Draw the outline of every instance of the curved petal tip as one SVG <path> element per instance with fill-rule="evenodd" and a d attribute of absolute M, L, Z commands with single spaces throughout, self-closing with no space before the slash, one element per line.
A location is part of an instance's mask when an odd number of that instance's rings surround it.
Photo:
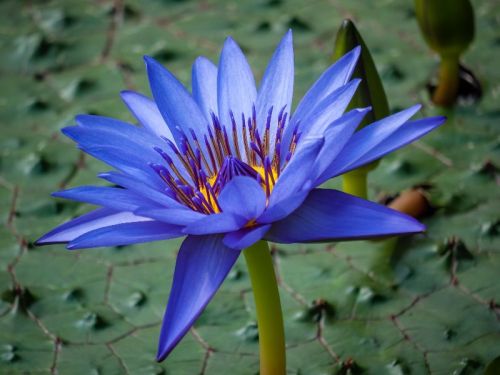
<path fill-rule="evenodd" d="M 144 55 L 143 58 L 147 70 L 153 68 L 160 68 L 158 67 L 164 68 L 164 66 L 159 62 L 157 60 L 150 56 Z"/>
<path fill-rule="evenodd" d="M 188 236 L 182 245 L 177 257 L 172 286 L 161 329 L 156 360 L 163 361 L 189 330 L 219 288 L 239 256 L 240 252 L 225 246 L 222 241 L 222 236 Z"/>
<path fill-rule="evenodd" d="M 151 63 L 157 62 L 150 56 L 146 55 L 145 55 L 144 54 L 143 59 L 146 64 Z"/>

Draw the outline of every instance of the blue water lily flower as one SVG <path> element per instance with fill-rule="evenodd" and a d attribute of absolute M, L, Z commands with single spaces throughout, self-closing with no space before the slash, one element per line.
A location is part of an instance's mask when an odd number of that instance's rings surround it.
<path fill-rule="evenodd" d="M 252 72 L 242 52 L 233 39 L 226 39 L 217 67 L 204 57 L 198 58 L 192 67 L 192 94 L 161 64 L 149 57 L 145 59 L 153 100 L 136 92 L 124 91 L 121 97 L 141 126 L 134 126 L 119 120 L 100 116 L 82 115 L 76 117 L 76 126 L 65 127 L 62 132 L 76 142 L 79 148 L 116 169 L 98 176 L 119 187 L 84 186 L 57 192 L 54 196 L 93 204 L 101 207 L 56 228 L 38 240 L 37 244 L 67 243 L 67 249 L 76 249 L 134 244 L 186 236 L 177 258 L 172 288 L 162 326 L 157 359 L 163 360 L 186 333 L 220 286 L 242 251 L 262 239 L 279 243 L 301 243 L 358 239 L 421 232 L 425 227 L 412 218 L 383 206 L 334 190 L 318 188 L 325 181 L 373 161 L 421 137 L 444 122 L 442 117 L 410 120 L 421 106 L 414 106 L 376 122 L 356 132 L 356 128 L 370 109 L 366 108 L 345 111 L 360 81 L 350 78 L 360 53 L 359 47 L 347 54 L 324 72 L 304 96 L 293 113 L 291 109 L 294 75 L 292 33 L 288 31 L 275 51 L 257 91 Z"/>

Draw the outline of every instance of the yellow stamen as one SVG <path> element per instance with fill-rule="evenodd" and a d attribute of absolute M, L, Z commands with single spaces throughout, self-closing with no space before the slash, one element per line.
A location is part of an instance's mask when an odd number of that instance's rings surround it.
<path fill-rule="evenodd" d="M 273 167 L 272 169 L 271 167 L 271 174 L 269 177 L 269 188 L 271 192 L 276 182 L 278 178 L 278 174 L 277 170 Z M 263 187 L 265 188 L 265 183 L 266 179 L 265 172 L 265 168 L 262 166 L 254 165 L 250 166 L 261 176 L 262 180 Z"/>

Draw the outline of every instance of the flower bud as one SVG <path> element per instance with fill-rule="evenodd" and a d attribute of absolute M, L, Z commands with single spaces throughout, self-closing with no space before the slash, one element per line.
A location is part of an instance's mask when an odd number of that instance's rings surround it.
<path fill-rule="evenodd" d="M 347 110 L 354 108 L 372 107 L 372 111 L 367 114 L 358 128 L 359 129 L 365 126 L 389 115 L 389 107 L 386 95 L 379 75 L 377 71 L 372 57 L 364 41 L 352 20 L 346 19 L 338 30 L 334 48 L 333 59 L 336 60 L 357 46 L 361 46 L 361 54 L 353 74 L 353 78 L 360 78 L 361 82 Z M 378 160 L 363 167 L 348 173 L 350 175 L 354 185 L 360 185 L 357 181 L 356 174 L 362 174 L 363 175 L 374 169 L 378 164 Z"/>
<path fill-rule="evenodd" d="M 353 74 L 353 78 L 359 78 L 362 80 L 352 101 L 351 101 L 349 109 L 366 107 L 371 106 L 372 110 L 365 118 L 360 127 L 364 126 L 389 115 L 389 107 L 385 92 L 380 78 L 370 53 L 359 32 L 351 20 L 345 19 L 337 33 L 334 50 L 333 59 L 336 60 L 357 46 L 361 46 L 361 55 Z"/>
<path fill-rule="evenodd" d="M 429 47 L 441 56 L 458 58 L 468 47 L 474 37 L 474 12 L 471 4 L 469 0 L 415 0 L 415 7 L 417 19 L 422 33 Z"/>

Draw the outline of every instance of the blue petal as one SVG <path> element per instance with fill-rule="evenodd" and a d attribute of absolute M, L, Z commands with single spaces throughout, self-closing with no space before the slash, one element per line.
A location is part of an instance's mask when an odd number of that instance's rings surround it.
<path fill-rule="evenodd" d="M 136 148 L 141 147 L 153 154 L 152 146 L 161 146 L 166 145 L 164 141 L 144 128 L 111 118 L 94 115 L 76 115 L 75 120 L 80 127 L 76 128 L 80 130 L 81 138 L 74 139 L 79 143 L 86 140 L 92 140 L 94 145 L 99 144 L 126 148 L 129 145 Z"/>
<path fill-rule="evenodd" d="M 139 127 L 110 118 L 100 116 L 88 115 L 77 115 L 75 120 L 79 126 L 64 128 L 63 131 L 70 131 L 69 136 L 76 142 L 83 145 L 102 145 L 120 147 L 124 148 L 129 146 L 135 149 L 142 147 L 143 149 L 148 150 L 152 153 L 151 144 L 157 145 L 164 144 L 161 140 L 143 128 Z"/>
<path fill-rule="evenodd" d="M 276 183 L 269 199 L 269 209 L 275 205 L 293 195 L 302 191 L 306 191 L 313 188 L 312 183 L 316 177 L 312 168 L 316 160 L 320 150 L 324 142 L 324 138 L 317 138 L 313 139 L 303 139 L 301 150 L 293 155 L 289 162 L 283 170 Z M 258 222 L 264 222 L 261 217 Z"/>
<path fill-rule="evenodd" d="M 353 80 L 342 86 L 330 94 L 322 101 L 318 103 L 314 111 L 309 115 L 303 118 L 299 127 L 303 137 L 323 136 L 324 132 L 329 124 L 338 119 L 344 113 L 352 99 L 361 81 L 358 79 L 353 79 Z"/>
<path fill-rule="evenodd" d="M 84 234 L 71 241 L 66 247 L 71 250 L 89 248 L 115 246 L 119 246 L 164 240 L 183 236 L 178 226 L 152 221 L 144 221 L 142 222 L 118 224 L 94 230 Z"/>
<path fill-rule="evenodd" d="M 317 177 L 328 167 L 344 148 L 356 129 L 363 119 L 366 113 L 370 111 L 370 107 L 363 109 L 354 109 L 336 120 L 328 126 L 324 133 L 325 142 L 318 156 L 313 169 Z"/>
<path fill-rule="evenodd" d="M 294 193 L 285 198 L 278 201 L 274 203 L 266 209 L 262 215 L 257 219 L 257 223 L 263 224 L 266 223 L 272 223 L 280 220 L 284 218 L 299 207 L 300 207 L 309 194 L 309 190 L 305 190 Z"/>
<path fill-rule="evenodd" d="M 148 166 L 141 161 L 136 159 L 136 154 L 114 147 L 99 146 L 95 147 L 91 147 L 85 148 L 85 152 L 94 157 L 119 170 L 128 175 L 132 176 L 139 181 L 157 189 L 161 189 L 165 187 L 165 182 Z"/>
<path fill-rule="evenodd" d="M 248 220 L 255 219 L 262 213 L 266 206 L 266 197 L 262 187 L 260 185 L 255 179 L 244 176 L 236 176 L 228 183 L 226 185 L 218 196 L 218 202 L 223 212 L 231 213 L 242 217 Z"/>
<path fill-rule="evenodd" d="M 296 127 L 302 139 L 306 137 L 322 137 L 326 129 L 331 123 L 339 118 L 344 112 L 348 106 L 360 82 L 359 78 L 353 80 L 335 90 L 331 93 L 318 104 L 316 105 L 315 110 L 310 113 L 304 118 L 302 118 L 300 123 L 292 121 L 286 128 L 281 145 L 281 157 L 282 163 L 289 149 L 293 134 Z M 303 147 L 303 142 L 298 142 L 296 153 Z"/>
<path fill-rule="evenodd" d="M 321 101 L 334 91 L 347 83 L 350 79 L 360 55 L 360 47 L 356 47 L 337 61 L 326 70 L 313 85 L 304 96 L 300 102 L 293 116 L 297 120 L 304 118 L 315 109 L 315 105 Z"/>
<path fill-rule="evenodd" d="M 205 215 L 187 208 L 174 208 L 160 209 L 138 209 L 135 213 L 142 216 L 149 217 L 162 222 L 183 226 L 188 225 L 205 217 Z"/>
<path fill-rule="evenodd" d="M 62 129 L 63 134 L 75 141 L 80 149 L 111 166 L 132 175 L 136 175 L 135 171 L 140 170 L 139 174 L 144 177 L 144 175 L 150 176 L 154 181 L 156 173 L 150 168 L 148 168 L 148 163 L 162 163 L 159 155 L 153 151 L 152 146 L 146 148 L 131 140 L 135 138 L 127 138 L 122 135 L 118 136 L 102 131 L 90 129 L 80 126 L 71 126 Z"/>
<path fill-rule="evenodd" d="M 232 249 L 237 249 L 242 250 L 249 247 L 258 241 L 262 239 L 271 226 L 270 224 L 247 228 L 243 228 L 237 231 L 229 233 L 224 237 L 223 241 L 225 245 Z"/>
<path fill-rule="evenodd" d="M 218 114 L 217 91 L 217 68 L 211 61 L 204 57 L 198 57 L 192 67 L 192 85 L 193 97 L 205 116 L 208 122 L 211 122 L 211 112 L 217 115 Z"/>
<path fill-rule="evenodd" d="M 157 360 L 162 361 L 169 354 L 190 328 L 219 288 L 239 256 L 240 252 L 226 247 L 222 242 L 221 236 L 188 236 L 182 245 L 177 258 L 171 291 L 162 326 L 159 342 Z"/>
<path fill-rule="evenodd" d="M 151 90 L 154 98 L 159 110 L 169 127 L 177 143 L 180 144 L 181 140 L 183 136 L 192 141 L 190 128 L 194 131 L 199 139 L 202 139 L 202 135 L 206 127 L 207 122 L 200 109 L 189 93 L 181 83 L 165 68 L 159 63 L 152 58 L 146 56 L 145 59 Z"/>
<path fill-rule="evenodd" d="M 223 233 L 234 231 L 239 229 L 247 223 L 246 219 L 238 215 L 226 212 L 208 215 L 207 215 L 201 219 L 188 225 L 183 229 L 183 233 L 188 234 L 199 235 Z"/>
<path fill-rule="evenodd" d="M 88 203 L 105 207 L 120 211 L 133 211 L 139 208 L 151 208 L 159 206 L 152 201 L 142 197 L 128 190 L 119 188 L 107 187 L 85 186 L 81 186 L 79 187 L 73 188 L 53 193 L 52 196 L 67 199 Z"/>
<path fill-rule="evenodd" d="M 249 65 L 242 51 L 233 39 L 229 37 L 225 42 L 221 54 L 219 63 L 217 84 L 218 86 L 218 111 L 222 124 L 231 129 L 230 110 L 234 114 L 236 121 L 240 121 L 242 113 L 248 118 L 252 113 L 252 108 L 256 101 L 256 89 L 253 74 Z M 233 136 L 230 130 L 228 135 L 231 145 Z M 244 149 L 241 138 L 239 141 L 240 150 Z"/>
<path fill-rule="evenodd" d="M 149 130 L 153 134 L 164 137 L 173 140 L 172 134 L 161 114 L 155 102 L 144 95 L 131 91 L 122 91 L 121 96 L 126 105 L 142 126 Z"/>
<path fill-rule="evenodd" d="M 62 224 L 46 234 L 36 241 L 36 245 L 44 245 L 56 243 L 63 243 L 68 242 L 90 231 L 109 226 L 131 222 L 151 221 L 151 219 L 135 215 L 130 212 L 120 212 L 106 208 L 100 208 L 95 210 Z"/>
<path fill-rule="evenodd" d="M 63 133 L 75 141 L 84 150 L 91 147 L 103 146 L 115 147 L 127 151 L 135 152 L 136 156 L 135 159 L 143 161 L 143 163 L 152 162 L 159 162 L 163 159 L 153 150 L 153 146 L 164 147 L 166 143 L 159 138 L 152 135 L 144 129 L 136 126 L 112 119 L 99 116 L 79 115 L 75 119 L 80 126 L 73 126 L 62 129 Z"/>
<path fill-rule="evenodd" d="M 95 115 L 76 115 L 75 120 L 78 125 L 82 135 L 82 142 L 86 137 L 93 140 L 96 145 L 99 144 L 113 146 L 131 145 L 133 147 L 143 147 L 143 149 L 152 152 L 152 145 L 164 145 L 164 141 L 144 128 L 132 125 L 132 124 L 108 117 Z M 81 139 L 77 138 L 74 140 L 80 144 Z M 128 143 L 123 144 L 120 142 L 128 142 Z"/>
<path fill-rule="evenodd" d="M 273 109 L 270 125 L 270 144 L 274 144 L 278 122 L 277 119 L 280 111 L 284 106 L 286 112 L 290 113 L 293 93 L 294 77 L 294 59 L 292 33 L 290 29 L 283 38 L 273 55 L 266 70 L 258 92 L 256 108 L 257 112 L 257 123 L 260 128 L 261 134 L 263 134 L 265 127 L 269 109 L 272 105 Z"/>
<path fill-rule="evenodd" d="M 309 195 L 301 207 L 284 219 L 273 224 L 265 238 L 270 241 L 281 243 L 308 242 L 321 242 L 362 239 L 383 236 L 407 234 L 421 232 L 426 229 L 423 225 L 411 217 L 381 205 L 346 194 L 335 190 L 315 189 Z"/>
<path fill-rule="evenodd" d="M 169 146 L 160 138 L 151 134 L 143 129 L 117 120 L 99 116 L 79 115 L 75 120 L 82 126 L 73 126 L 62 129 L 64 134 L 78 143 L 79 147 L 93 156 L 121 170 L 129 170 L 129 166 L 137 169 L 146 170 L 146 174 L 153 175 L 153 180 L 158 178 L 148 165 L 150 163 L 165 164 L 165 160 L 153 148 L 159 147 L 170 156 L 178 170 L 182 173 L 185 179 L 190 180 L 190 176 Z"/>
<path fill-rule="evenodd" d="M 142 130 L 126 122 L 113 118 L 98 115 L 80 114 L 75 117 L 76 123 L 82 126 L 90 128 L 94 130 L 100 130 L 104 129 L 113 130 L 117 130 L 118 134 L 122 128 L 125 132 L 128 129 L 132 131 L 143 132 Z"/>
<path fill-rule="evenodd" d="M 112 171 L 100 174 L 97 176 L 110 182 L 133 192 L 148 199 L 158 203 L 163 206 L 174 207 L 184 207 L 175 200 L 171 198 L 161 191 L 151 187 L 140 181 L 139 181 L 134 177 L 122 174 Z"/>
<path fill-rule="evenodd" d="M 402 126 L 420 109 L 421 105 L 415 105 L 405 110 L 392 115 L 378 121 L 356 132 L 346 145 L 340 154 L 325 171 L 318 182 L 319 183 L 340 174 L 340 171 L 350 170 L 350 166 L 357 162 L 363 156 L 382 143 Z"/>
<path fill-rule="evenodd" d="M 302 121 L 316 110 L 316 106 L 324 100 L 329 95 L 334 91 L 346 84 L 350 79 L 360 55 L 360 47 L 356 47 L 337 61 L 324 72 L 303 97 L 296 109 L 286 130 L 284 139 L 287 139 L 297 123 Z"/>
<path fill-rule="evenodd" d="M 431 117 L 413 121 L 409 121 L 402 126 L 378 145 L 373 148 L 354 163 L 340 170 L 337 174 L 342 174 L 350 170 L 352 170 L 378 159 L 391 152 L 409 144 L 410 143 L 422 137 L 442 124 L 446 121 L 446 117 Z"/>

